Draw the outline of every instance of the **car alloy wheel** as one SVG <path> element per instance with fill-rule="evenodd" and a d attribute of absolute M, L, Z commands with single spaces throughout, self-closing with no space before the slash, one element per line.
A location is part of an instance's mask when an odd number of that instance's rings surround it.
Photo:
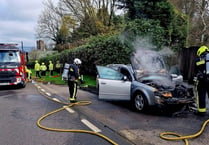
<path fill-rule="evenodd" d="M 139 111 L 144 111 L 145 107 L 146 109 L 147 103 L 147 102 L 144 96 L 140 93 L 141 94 L 137 94 L 135 97 L 134 102 L 135 108 Z"/>

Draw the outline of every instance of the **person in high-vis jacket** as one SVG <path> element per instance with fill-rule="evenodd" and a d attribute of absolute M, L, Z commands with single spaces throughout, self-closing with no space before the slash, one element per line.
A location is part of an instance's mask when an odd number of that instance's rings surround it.
<path fill-rule="evenodd" d="M 36 78 L 37 77 L 41 78 L 40 73 L 40 65 L 36 59 L 34 69 L 36 74 Z"/>
<path fill-rule="evenodd" d="M 61 69 L 61 65 L 59 61 L 56 61 L 56 63 L 55 68 L 56 72 L 60 74 L 61 72 L 60 73 Z"/>
<path fill-rule="evenodd" d="M 52 61 L 49 61 L 49 66 L 48 64 L 49 71 L 49 75 L 52 76 L 53 76 L 54 64 L 53 65 Z"/>
<path fill-rule="evenodd" d="M 196 114 L 201 115 L 205 115 L 206 111 L 206 94 L 208 94 L 209 95 L 209 61 L 209 48 L 206 46 L 202 46 L 198 49 L 197 54 L 198 57 L 195 60 L 195 72 L 197 92 L 197 110 Z"/>
<path fill-rule="evenodd" d="M 80 79 L 79 66 L 82 63 L 80 59 L 76 58 L 75 57 L 74 62 L 73 64 L 70 64 L 68 74 L 68 83 L 70 98 L 69 97 L 70 102 L 76 102 L 77 87 L 79 79 Z"/>
<path fill-rule="evenodd" d="M 46 72 L 47 68 L 44 62 L 43 61 L 40 67 L 41 73 L 42 76 L 46 76 Z"/>

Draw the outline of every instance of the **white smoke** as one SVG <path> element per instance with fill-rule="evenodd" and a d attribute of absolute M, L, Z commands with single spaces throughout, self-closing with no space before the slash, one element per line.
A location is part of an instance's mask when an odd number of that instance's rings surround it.
<path fill-rule="evenodd" d="M 165 47 L 159 51 L 156 50 L 158 50 L 157 46 L 153 45 L 151 41 L 152 40 L 148 38 L 150 37 L 138 37 L 133 43 L 133 44 L 135 51 L 132 58 L 131 57 L 133 67 L 136 69 L 142 69 L 148 72 L 157 72 L 163 69 L 165 70 L 166 68 L 166 63 L 164 58 L 173 55 L 173 52 L 167 47 Z"/>

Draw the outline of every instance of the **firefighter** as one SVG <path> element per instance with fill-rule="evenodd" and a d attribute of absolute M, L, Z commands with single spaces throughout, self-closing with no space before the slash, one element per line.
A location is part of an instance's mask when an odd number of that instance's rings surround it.
<path fill-rule="evenodd" d="M 37 77 L 41 78 L 40 73 L 40 65 L 36 59 L 34 69 L 36 73 L 36 77 Z"/>
<path fill-rule="evenodd" d="M 53 76 L 53 72 L 54 66 L 52 62 L 53 61 L 49 61 L 49 66 L 48 64 L 49 70 L 49 75 L 52 76 Z"/>
<path fill-rule="evenodd" d="M 76 98 L 77 90 L 78 80 L 80 80 L 80 76 L 79 67 L 81 64 L 82 63 L 80 59 L 76 58 L 75 57 L 74 62 L 73 64 L 70 64 L 68 74 L 68 83 L 70 98 L 69 97 L 70 102 L 76 102 Z"/>
<path fill-rule="evenodd" d="M 44 62 L 43 61 L 40 67 L 41 73 L 42 76 L 46 76 L 46 72 L 47 68 Z"/>
<path fill-rule="evenodd" d="M 206 46 L 201 46 L 197 51 L 197 56 L 198 56 L 195 60 L 195 77 L 198 79 L 196 79 L 197 99 L 197 110 L 196 114 L 199 115 L 205 115 L 206 111 L 206 94 L 208 94 L 209 96 L 209 79 L 207 75 L 208 70 L 209 72 L 209 66 L 207 69 L 207 63 L 209 63 L 209 62 L 206 61 L 206 58 L 209 57 L 209 48 Z"/>

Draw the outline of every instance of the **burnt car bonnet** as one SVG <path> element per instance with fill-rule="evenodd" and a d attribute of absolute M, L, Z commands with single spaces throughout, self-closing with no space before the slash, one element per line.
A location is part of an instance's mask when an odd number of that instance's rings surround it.
<path fill-rule="evenodd" d="M 143 75 L 136 80 L 140 82 L 148 85 L 154 87 L 159 90 L 170 90 L 170 91 L 175 89 L 176 84 L 172 80 L 170 77 L 171 76 L 167 74 L 163 74 L 151 73 L 152 74 L 147 74 Z"/>

